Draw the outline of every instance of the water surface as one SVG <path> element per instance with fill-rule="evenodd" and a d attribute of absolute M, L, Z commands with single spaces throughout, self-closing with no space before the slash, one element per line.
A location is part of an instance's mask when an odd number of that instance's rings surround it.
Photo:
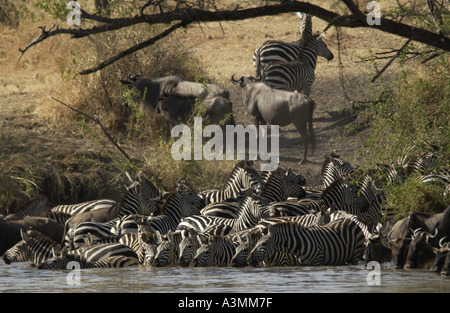
<path fill-rule="evenodd" d="M 63 271 L 38 270 L 25 263 L 16 263 L 8 266 L 1 261 L 0 268 L 0 292 L 117 292 L 176 293 L 180 292 L 195 293 L 220 293 L 224 292 L 239 293 L 258 293 L 309 292 L 313 293 L 322 292 L 420 292 L 450 292 L 450 278 L 423 270 L 394 270 L 387 266 L 380 267 L 379 285 L 368 285 L 367 275 L 371 284 L 375 282 L 370 270 L 363 265 L 310 267 L 238 268 L 156 268 L 136 267 L 116 269 L 88 269 L 77 272 L 67 270 Z"/>

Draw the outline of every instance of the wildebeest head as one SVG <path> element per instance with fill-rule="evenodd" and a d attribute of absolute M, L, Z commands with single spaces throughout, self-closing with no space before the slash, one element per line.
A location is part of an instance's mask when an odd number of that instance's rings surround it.
<path fill-rule="evenodd" d="M 437 230 L 433 236 L 430 232 L 423 231 L 419 228 L 414 231 L 407 255 L 406 266 L 408 268 L 425 268 L 435 259 L 435 255 L 429 240 L 435 238 L 437 234 Z"/>
<path fill-rule="evenodd" d="M 449 242 L 445 242 L 445 240 L 449 240 L 445 237 L 442 237 L 439 243 L 439 248 L 435 248 L 435 246 L 433 249 L 436 255 L 434 262 L 430 269 L 431 272 L 440 272 L 442 269 L 442 274 L 445 275 L 450 275 L 450 257 L 448 257 L 450 250 L 450 240 Z"/>

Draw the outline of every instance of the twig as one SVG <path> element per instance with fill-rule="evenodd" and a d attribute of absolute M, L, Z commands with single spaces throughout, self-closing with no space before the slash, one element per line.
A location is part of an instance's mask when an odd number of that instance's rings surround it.
<path fill-rule="evenodd" d="M 391 59 L 383 68 L 383 69 L 376 74 L 371 81 L 373 83 L 377 78 L 381 76 L 382 73 L 392 64 L 394 60 L 400 56 L 402 52 L 409 44 L 412 40 L 410 39 L 408 39 L 403 45 Z"/>
<path fill-rule="evenodd" d="M 99 119 L 94 117 L 71 106 L 57 99 L 52 96 L 51 98 L 59 103 L 76 112 L 77 113 L 82 115 L 99 125 L 106 136 L 113 144 L 123 155 L 131 164 L 132 161 L 128 154 L 123 150 L 111 136 L 107 131 Z"/>

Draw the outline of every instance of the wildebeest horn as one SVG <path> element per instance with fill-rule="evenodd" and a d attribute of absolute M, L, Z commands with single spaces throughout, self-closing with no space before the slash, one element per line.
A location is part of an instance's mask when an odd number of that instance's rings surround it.
<path fill-rule="evenodd" d="M 444 248 L 445 245 L 449 243 L 444 243 L 444 239 L 447 239 L 446 235 L 445 237 L 441 238 L 439 242 L 439 246 L 440 248 Z"/>
<path fill-rule="evenodd" d="M 231 78 L 231 82 L 234 84 L 240 83 L 242 81 L 243 77 L 242 77 L 238 80 L 237 80 L 233 77 L 237 74 L 235 73 L 234 73 Z"/>

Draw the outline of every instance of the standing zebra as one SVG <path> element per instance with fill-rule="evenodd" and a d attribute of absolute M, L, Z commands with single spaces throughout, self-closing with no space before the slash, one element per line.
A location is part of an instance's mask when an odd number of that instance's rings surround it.
<path fill-rule="evenodd" d="M 353 221 L 349 219 L 341 219 L 323 226 L 302 227 L 297 223 L 291 221 L 281 222 L 274 225 L 270 225 L 267 229 L 267 233 L 259 240 L 249 256 L 250 264 L 255 265 L 260 263 L 266 256 L 278 251 L 295 254 L 301 261 L 302 265 L 310 265 L 314 266 L 325 265 L 335 265 L 356 264 L 362 255 L 364 244 L 364 236 L 359 226 Z"/>
<path fill-rule="evenodd" d="M 253 62 L 256 72 L 256 77 L 260 76 L 262 70 L 269 64 L 273 62 L 288 62 L 296 59 L 299 54 L 304 47 L 305 39 L 312 36 L 312 28 L 311 15 L 297 12 L 297 15 L 300 19 L 300 34 L 301 38 L 295 42 L 267 41 L 255 50 L 253 56 Z"/>
<path fill-rule="evenodd" d="M 252 167 L 252 162 L 244 160 L 237 163 L 232 171 L 225 184 L 222 190 L 211 190 L 200 192 L 199 196 L 204 199 L 205 205 L 216 202 L 221 202 L 227 199 L 233 198 L 237 198 L 243 194 L 247 189 L 251 188 L 257 190 L 262 188 L 263 182 L 257 171 Z"/>
<path fill-rule="evenodd" d="M 323 40 L 324 34 L 319 35 L 317 34 L 305 40 L 304 48 L 295 60 L 272 63 L 265 67 L 258 79 L 274 89 L 283 89 L 281 90 L 303 92 L 306 96 L 310 96 L 311 86 L 315 79 L 315 70 L 318 55 L 324 57 L 329 61 L 335 58 Z"/>
<path fill-rule="evenodd" d="M 107 199 L 103 199 L 99 200 L 94 200 L 76 204 L 66 205 L 59 205 L 52 208 L 51 212 L 68 214 L 72 216 L 85 212 L 92 211 L 100 209 L 110 208 L 116 205 L 116 201 Z"/>

